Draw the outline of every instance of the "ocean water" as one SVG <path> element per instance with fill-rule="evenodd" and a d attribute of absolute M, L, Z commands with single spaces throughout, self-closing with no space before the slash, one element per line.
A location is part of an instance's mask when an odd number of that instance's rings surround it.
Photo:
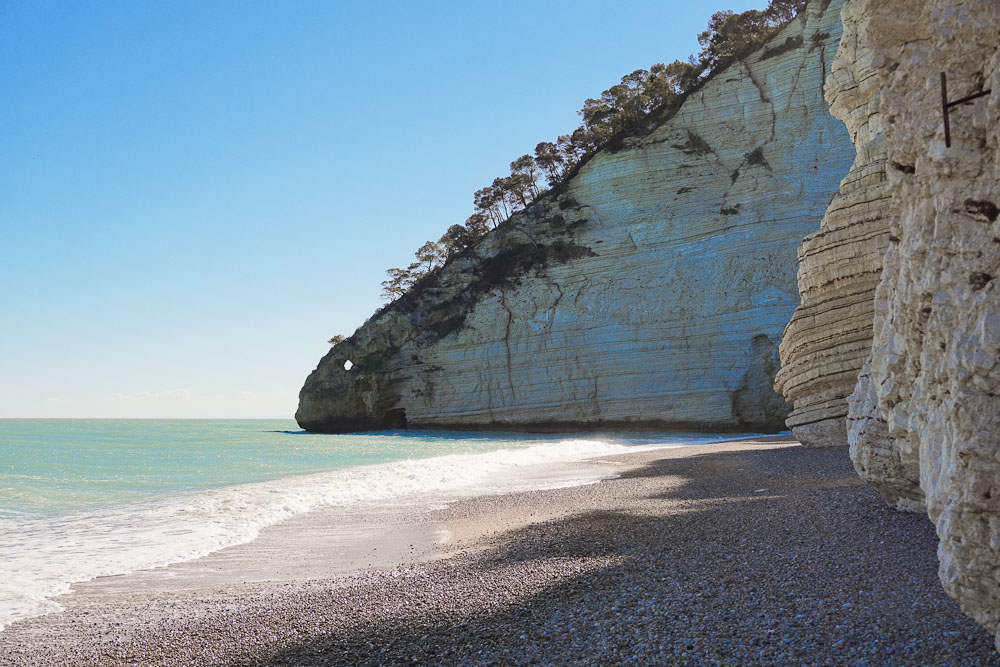
<path fill-rule="evenodd" d="M 193 559 L 222 548 L 252 540 L 262 528 L 298 514 L 325 507 L 353 507 L 403 502 L 439 502 L 481 494 L 597 482 L 599 473 L 569 478 L 557 472 L 560 464 L 635 450 L 709 442 L 720 437 L 701 434 L 628 435 L 586 434 L 535 435 L 468 432 L 398 432 L 352 435 L 305 434 L 292 420 L 30 420 L 0 419 L 0 627 L 15 620 L 61 609 L 51 598 L 70 591 L 71 583 Z"/>

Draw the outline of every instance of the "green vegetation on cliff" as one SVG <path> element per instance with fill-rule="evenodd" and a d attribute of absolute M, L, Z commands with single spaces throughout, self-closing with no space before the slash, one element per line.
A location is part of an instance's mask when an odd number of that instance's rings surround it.
<path fill-rule="evenodd" d="M 405 268 L 390 268 L 382 285 L 384 299 L 391 302 L 406 293 L 423 278 L 444 264 L 450 256 L 461 253 L 516 212 L 523 211 L 540 196 L 550 191 L 560 192 L 567 181 L 600 149 L 614 150 L 622 146 L 626 137 L 644 135 L 673 114 L 687 96 L 699 88 L 717 72 L 758 49 L 804 9 L 809 0 L 771 0 L 765 10 L 749 10 L 739 14 L 726 10 L 713 14 L 705 31 L 698 35 L 701 51 L 686 62 L 678 60 L 668 65 L 657 63 L 647 69 L 638 69 L 622 77 L 621 82 L 602 92 L 601 97 L 587 99 L 579 113 L 583 122 L 572 133 L 559 136 L 555 142 L 544 141 L 537 144 L 533 155 L 525 154 L 510 162 L 510 175 L 495 178 L 492 183 L 476 191 L 473 198 L 475 212 L 461 225 L 452 225 L 438 241 L 428 241 L 415 252 L 416 260 Z M 547 188 L 539 185 L 543 178 Z"/>

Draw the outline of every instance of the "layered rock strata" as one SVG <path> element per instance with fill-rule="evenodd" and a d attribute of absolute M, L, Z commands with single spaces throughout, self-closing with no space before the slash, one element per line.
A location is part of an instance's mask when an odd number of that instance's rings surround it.
<path fill-rule="evenodd" d="M 855 389 L 848 398 L 847 434 L 850 450 L 850 457 L 859 476 L 876 489 L 888 504 L 900 511 L 926 513 L 923 493 L 919 481 L 919 467 L 908 453 L 905 454 L 890 435 L 885 418 L 879 408 L 876 388 L 872 378 L 870 354 L 859 374 Z M 876 302 L 884 308 L 885 300 L 881 298 Z M 880 344 L 881 338 L 880 334 L 875 344 Z M 875 294 L 885 292 L 882 287 Z"/>
<path fill-rule="evenodd" d="M 849 2 L 842 12 L 843 35 L 824 90 L 832 114 L 846 124 L 857 150 L 856 159 L 825 213 L 820 230 L 807 236 L 798 248 L 798 284 L 801 302 L 786 328 L 780 346 L 781 369 L 776 377 L 776 387 L 794 407 L 786 422 L 803 445 L 847 445 L 845 422 L 848 396 L 854 388 L 860 370 L 871 347 L 874 291 L 880 277 L 883 256 L 888 243 L 887 198 L 884 143 L 879 112 L 879 83 L 871 65 L 871 51 L 858 34 L 863 15 L 852 10 Z"/>
<path fill-rule="evenodd" d="M 994 0 L 848 0 L 866 20 L 864 35 L 880 80 L 888 163 L 890 239 L 877 296 L 871 361 L 851 401 L 851 449 L 857 467 L 892 500 L 906 500 L 916 479 L 939 536 L 940 577 L 947 592 L 958 600 L 964 610 L 992 632 L 1000 630 L 1000 292 L 995 276 L 1000 275 L 1000 5 Z M 950 109 L 951 147 L 945 146 L 940 72 L 947 72 L 951 101 L 991 89 L 991 93 Z M 870 465 L 872 460 L 890 461 L 889 469 Z"/>
<path fill-rule="evenodd" d="M 308 430 L 337 431 L 399 427 L 574 429 L 583 427 L 686 426 L 717 429 L 781 429 L 789 408 L 773 388 L 780 334 L 798 300 L 795 278 L 795 248 L 802 236 L 814 230 L 855 154 L 844 125 L 827 114 L 821 91 L 840 33 L 838 1 L 813 3 L 766 47 L 717 75 L 653 132 L 591 158 L 558 196 L 547 196 L 493 231 L 476 247 L 452 259 L 411 292 L 383 309 L 324 357 L 301 389 L 297 421 Z"/>

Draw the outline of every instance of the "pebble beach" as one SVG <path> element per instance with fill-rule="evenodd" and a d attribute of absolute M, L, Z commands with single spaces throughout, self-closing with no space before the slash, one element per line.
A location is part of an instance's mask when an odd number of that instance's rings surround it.
<path fill-rule="evenodd" d="M 0 664 L 6 665 L 647 664 L 1000 665 L 989 634 L 963 614 L 938 584 L 935 529 L 925 516 L 895 512 L 855 475 L 845 448 L 805 449 L 785 436 L 641 452 L 587 462 L 617 477 L 589 485 L 465 500 L 412 517 L 400 508 L 378 536 L 358 540 L 351 551 L 338 550 L 320 512 L 304 523 L 191 563 L 88 582 L 60 600 L 66 611 L 17 622 L 0 633 Z"/>

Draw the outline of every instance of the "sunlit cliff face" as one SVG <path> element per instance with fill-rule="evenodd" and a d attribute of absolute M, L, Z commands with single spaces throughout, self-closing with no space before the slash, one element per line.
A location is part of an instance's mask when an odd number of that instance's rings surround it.
<path fill-rule="evenodd" d="M 599 153 L 584 166 L 557 197 L 544 198 L 491 233 L 470 252 L 451 260 L 430 282 L 386 308 L 328 354 L 302 388 L 297 419 L 307 429 L 336 431 L 369 428 L 440 426 L 549 429 L 668 427 L 782 431 L 789 407 L 773 389 L 780 335 L 798 302 L 796 245 L 815 229 L 856 153 L 842 122 L 829 115 L 822 91 L 840 34 L 839 3 L 815 3 L 763 49 L 723 71 L 687 100 L 675 115 L 646 136 L 625 140 L 619 150 Z"/>

